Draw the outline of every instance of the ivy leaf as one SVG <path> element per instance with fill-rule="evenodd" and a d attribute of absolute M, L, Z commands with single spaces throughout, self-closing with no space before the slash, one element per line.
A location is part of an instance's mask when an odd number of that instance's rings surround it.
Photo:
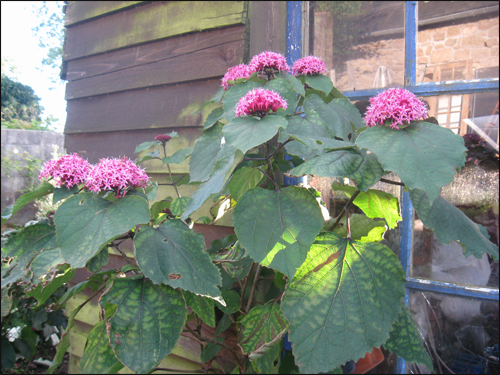
<path fill-rule="evenodd" d="M 179 164 L 183 162 L 187 157 L 191 156 L 192 152 L 193 152 L 193 148 L 185 148 L 187 149 L 182 149 L 175 152 L 172 156 L 168 157 L 164 157 L 162 160 L 163 164 Z"/>
<path fill-rule="evenodd" d="M 127 232 L 139 224 L 149 223 L 150 215 L 147 199 L 137 195 L 128 195 L 111 202 L 90 193 L 81 193 L 67 199 L 59 208 L 56 213 L 54 219 L 56 226 L 57 240 L 62 254 L 68 263 L 75 268 L 83 267 L 100 249 L 106 243 L 113 238 Z"/>
<path fill-rule="evenodd" d="M 185 209 L 190 198 L 191 197 L 181 197 L 173 200 L 171 203 L 170 209 L 173 215 L 177 216 L 181 216 Z"/>
<path fill-rule="evenodd" d="M 239 339 L 239 343 L 245 353 L 251 353 L 267 344 L 273 342 L 279 335 L 284 336 L 288 324 L 283 316 L 278 303 L 271 301 L 264 305 L 254 306 L 240 322 Z"/>
<path fill-rule="evenodd" d="M 223 157 L 217 161 L 214 167 L 214 171 L 211 175 L 209 180 L 201 184 L 198 189 L 193 195 L 189 201 L 184 212 L 181 217 L 182 221 L 186 219 L 195 211 L 203 205 L 203 204 L 211 195 L 220 193 L 231 174 L 234 169 L 243 159 L 243 154 L 238 150 L 231 146 L 225 145 L 224 147 L 227 151 Z"/>
<path fill-rule="evenodd" d="M 76 184 L 69 189 L 68 188 L 64 186 L 59 188 L 55 188 L 53 192 L 53 197 L 52 204 L 59 202 L 59 201 L 79 192 L 79 188 Z"/>
<path fill-rule="evenodd" d="M 24 228 L 20 231 L 11 236 L 9 240 L 2 249 L 2 258 L 8 257 L 12 259 L 7 268 L 2 268 L 1 277 L 1 287 L 3 288 L 12 283 L 25 276 L 28 270 L 27 267 L 33 258 L 45 249 L 52 249 L 57 247 L 55 232 L 55 227 L 47 224 L 39 223 Z"/>
<path fill-rule="evenodd" d="M 222 118 L 224 113 L 224 109 L 221 107 L 217 107 L 208 115 L 203 126 L 204 129 L 207 129 L 213 126 L 218 120 Z"/>
<path fill-rule="evenodd" d="M 406 362 L 415 362 L 424 365 L 431 370 L 433 369 L 433 363 L 428 353 L 425 349 L 417 326 L 413 319 L 409 310 L 403 300 L 401 300 L 402 311 L 393 325 L 389 338 L 385 344 L 383 344 L 384 348 L 390 351 L 399 357 L 403 358 Z"/>
<path fill-rule="evenodd" d="M 249 150 L 269 140 L 274 137 L 280 128 L 286 128 L 288 123 L 283 117 L 275 115 L 268 115 L 261 119 L 247 116 L 239 117 L 234 119 L 224 126 L 223 131 L 227 145 L 231 145 L 245 153 Z"/>
<path fill-rule="evenodd" d="M 15 203 L 6 207 L 2 213 L 1 218 L 1 225 L 13 215 L 17 212 L 23 207 L 32 201 L 48 194 L 52 193 L 54 190 L 54 186 L 49 183 L 44 181 L 39 185 L 35 191 L 27 193 L 18 198 Z"/>
<path fill-rule="evenodd" d="M 365 129 L 359 136 L 357 140 L 358 147 L 367 149 L 376 154 L 385 170 L 396 172 L 406 186 L 412 189 L 418 188 L 424 190 L 428 195 L 431 203 L 439 194 L 440 188 L 450 183 L 459 168 L 465 164 L 465 148 L 463 138 L 449 130 L 438 125 L 421 121 L 423 122 L 413 122 L 406 128 L 399 130 L 392 129 L 388 127 L 376 126 Z"/>
<path fill-rule="evenodd" d="M 327 95 L 330 93 L 334 86 L 330 78 L 327 76 L 320 74 L 318 75 L 307 75 L 305 76 L 305 80 L 306 84 L 310 86 L 312 88 L 321 91 Z"/>
<path fill-rule="evenodd" d="M 386 232 L 385 221 L 375 221 L 362 214 L 352 214 L 350 217 L 351 239 L 360 241 L 361 242 L 379 242 L 383 240 L 383 234 Z M 347 235 L 346 219 L 345 216 L 341 222 L 343 226 L 334 230 L 335 233 L 346 239 Z"/>
<path fill-rule="evenodd" d="M 405 294 L 405 276 L 398 259 L 390 249 L 378 243 L 359 242 L 341 238 L 334 234 L 329 234 L 318 237 L 309 252 L 308 257 L 285 292 L 282 303 L 282 309 L 284 316 L 290 323 L 289 339 L 293 346 L 296 363 L 304 373 L 316 373 L 338 367 L 349 360 L 358 360 L 374 347 L 378 347 L 387 340 L 391 327 L 401 310 L 400 300 Z"/>
<path fill-rule="evenodd" d="M 215 304 L 213 299 L 204 297 L 190 292 L 186 290 L 183 291 L 187 306 L 191 307 L 194 312 L 201 318 L 203 322 L 211 327 L 215 327 L 216 324 L 215 319 Z"/>
<path fill-rule="evenodd" d="M 493 243 L 489 240 L 489 235 L 484 227 L 475 223 L 451 203 L 439 196 L 430 204 L 428 195 L 422 190 L 418 189 L 410 190 L 410 198 L 420 219 L 426 228 L 433 230 L 438 240 L 442 244 L 447 244 L 452 241 L 456 241 L 460 242 L 464 249 L 464 253 L 465 257 L 472 255 L 480 259 L 485 252 L 490 255 L 495 259 L 498 259 L 498 246 Z"/>
<path fill-rule="evenodd" d="M 252 81 L 248 81 L 243 83 L 232 86 L 228 91 L 227 89 L 222 101 L 224 108 L 224 116 L 229 123 L 236 117 L 235 112 L 235 108 L 240 98 L 244 97 L 247 93 L 254 88 L 263 86 L 263 84 L 258 82 Z"/>
<path fill-rule="evenodd" d="M 221 154 L 228 151 L 221 144 L 222 136 L 222 124 L 217 124 L 209 129 L 205 130 L 200 137 L 196 140 L 189 164 L 190 178 L 190 182 L 198 181 L 202 182 L 208 180 L 213 169 L 217 161 L 221 158 Z"/>
<path fill-rule="evenodd" d="M 147 373 L 169 354 L 176 344 L 186 320 L 187 312 L 182 294 L 178 291 L 166 285 L 155 285 L 145 277 L 138 276 L 134 277 L 114 279 L 110 287 L 101 297 L 100 304 L 101 308 L 105 307 L 108 302 L 117 306 L 116 312 L 106 321 L 107 329 L 110 345 L 118 360 L 132 370 L 138 373 Z"/>
<path fill-rule="evenodd" d="M 353 202 L 358 207 L 370 218 L 384 218 L 390 228 L 392 229 L 396 227 L 398 221 L 401 221 L 402 219 L 399 213 L 399 204 L 398 199 L 391 195 L 391 194 L 374 189 L 370 189 L 366 192 L 361 192 Z M 357 189 L 351 186 L 345 186 L 338 183 L 332 183 L 332 189 L 336 191 L 344 191 L 350 198 Z"/>
<path fill-rule="evenodd" d="M 137 232 L 134 238 L 135 257 L 143 273 L 155 284 L 166 284 L 175 288 L 179 287 L 197 294 L 220 299 L 221 293 L 217 285 L 221 285 L 221 277 L 217 268 L 212 262 L 209 254 L 205 250 L 204 239 L 202 235 L 193 231 L 185 224 L 179 220 L 168 220 L 156 228 L 144 226 Z"/>
<path fill-rule="evenodd" d="M 295 111 L 298 102 L 298 98 L 293 84 L 289 80 L 282 78 L 276 78 L 267 82 L 264 86 L 265 89 L 272 90 L 280 94 L 280 95 L 287 103 L 287 109 L 277 112 L 277 115 L 282 116 L 288 115 L 292 115 Z"/>
<path fill-rule="evenodd" d="M 84 352 L 80 361 L 80 368 L 82 373 L 95 374 L 112 374 L 116 373 L 124 367 L 122 363 L 116 358 L 110 346 L 109 340 L 106 329 L 106 321 L 99 321 L 94 327 L 89 334 L 87 338 Z"/>
<path fill-rule="evenodd" d="M 332 151 L 309 160 L 288 172 L 293 176 L 299 176 L 307 174 L 315 175 L 319 177 L 342 177 L 346 176 L 356 180 L 358 190 L 365 191 L 370 187 L 377 183 L 385 173 L 376 156 L 372 154 L 367 154 L 363 151 L 352 149 Z"/>
<path fill-rule="evenodd" d="M 291 186 L 280 190 L 273 191 L 255 188 L 244 193 L 234 210 L 233 217 L 235 231 L 241 244 L 253 259 L 265 266 L 276 269 L 285 274 L 291 279 L 299 266 L 303 263 L 307 256 L 307 252 L 323 225 L 323 217 L 318 203 L 307 189 Z"/>
<path fill-rule="evenodd" d="M 264 176 L 261 171 L 256 168 L 244 167 L 237 170 L 232 176 L 228 186 L 231 196 L 235 201 L 239 201 L 242 195 L 247 191 L 259 185 L 260 182 Z"/>

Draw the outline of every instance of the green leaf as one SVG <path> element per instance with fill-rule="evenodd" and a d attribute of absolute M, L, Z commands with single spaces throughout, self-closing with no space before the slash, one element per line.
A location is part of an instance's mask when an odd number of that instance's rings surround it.
<path fill-rule="evenodd" d="M 145 278 L 139 276 L 135 277 L 114 279 L 111 286 L 101 298 L 100 303 L 102 309 L 110 302 L 117 305 L 116 313 L 106 322 L 111 347 L 119 360 L 130 369 L 138 373 L 147 373 L 169 354 L 176 344 L 186 320 L 187 312 L 181 292 L 166 285 L 155 285 Z"/>
<path fill-rule="evenodd" d="M 243 159 L 243 154 L 232 146 L 225 145 L 223 149 L 228 150 L 222 158 L 215 164 L 213 172 L 211 175 L 209 180 L 201 184 L 198 189 L 193 195 L 189 201 L 184 212 L 181 217 L 182 221 L 186 219 L 195 211 L 202 206 L 205 201 L 213 194 L 217 194 L 221 192 L 226 182 L 234 169 Z"/>
<path fill-rule="evenodd" d="M 305 96 L 305 92 L 304 85 L 301 81 L 294 76 L 285 72 L 281 71 L 278 76 L 286 80 L 291 83 L 296 93 L 300 94 L 301 96 Z"/>
<path fill-rule="evenodd" d="M 348 177 L 356 180 L 358 190 L 365 191 L 377 183 L 384 174 L 384 170 L 378 161 L 376 156 L 372 154 L 366 154 L 362 151 L 351 149 L 344 150 L 332 151 L 309 160 L 288 172 L 293 176 L 299 176 L 307 174 L 315 175 L 319 177 Z"/>
<path fill-rule="evenodd" d="M 150 212 L 151 210 L 151 219 L 155 219 L 165 208 L 170 208 L 172 201 L 168 200 L 160 200 L 162 201 L 155 202 L 152 206 Z M 171 197 L 167 197 L 167 199 L 171 199 Z"/>
<path fill-rule="evenodd" d="M 221 289 L 223 290 L 221 290 L 225 305 L 224 307 L 220 302 L 216 302 L 216 306 L 222 311 L 226 314 L 232 314 L 239 310 L 240 306 L 240 303 L 241 299 L 239 293 L 234 290 Z"/>
<path fill-rule="evenodd" d="M 39 338 L 38 334 L 31 329 L 31 327 L 27 326 L 21 330 L 21 338 L 22 336 L 24 342 L 30 347 L 30 351 L 28 356 L 25 358 L 29 361 L 36 354 L 37 350 L 37 342 Z"/>
<path fill-rule="evenodd" d="M 185 148 L 187 149 L 182 149 L 175 152 L 172 156 L 168 157 L 164 157 L 162 160 L 163 164 L 179 164 L 183 162 L 187 157 L 191 156 L 192 152 L 193 152 L 193 148 Z"/>
<path fill-rule="evenodd" d="M 236 117 L 235 112 L 235 108 L 240 98 L 244 97 L 247 93 L 249 91 L 257 87 L 261 87 L 264 85 L 261 83 L 252 81 L 248 81 L 243 83 L 232 86 L 228 91 L 227 89 L 225 95 L 222 100 L 224 108 L 224 116 L 227 120 L 229 122 Z"/>
<path fill-rule="evenodd" d="M 330 78 L 327 76 L 320 74 L 318 75 L 306 75 L 305 77 L 305 81 L 308 85 L 314 89 L 321 91 L 327 95 L 331 92 L 334 86 Z"/>
<path fill-rule="evenodd" d="M 190 182 L 197 181 L 202 182 L 208 180 L 213 169 L 216 163 L 221 157 L 222 154 L 227 152 L 226 147 L 221 145 L 222 135 L 222 124 L 217 124 L 209 129 L 205 130 L 200 137 L 196 140 L 189 165 L 190 177 Z"/>
<path fill-rule="evenodd" d="M 358 130 L 366 126 L 366 124 L 361 115 L 359 111 L 356 107 L 351 101 L 346 98 L 337 98 L 332 100 L 329 104 L 329 106 L 334 108 L 344 119 L 344 123 L 351 123 L 351 127 L 354 126 L 353 130 Z"/>
<path fill-rule="evenodd" d="M 489 235 L 484 227 L 475 223 L 451 203 L 439 196 L 430 204 L 428 195 L 422 190 L 418 189 L 410 190 L 410 198 L 420 219 L 426 228 L 433 230 L 439 242 L 443 244 L 447 244 L 452 241 L 458 241 L 463 246 L 465 258 L 473 254 L 477 258 L 481 259 L 484 252 L 490 255 L 495 259 L 498 259 L 498 245 L 496 245 L 489 240 Z"/>
<path fill-rule="evenodd" d="M 190 198 L 191 197 L 181 197 L 173 200 L 171 204 L 170 209 L 173 215 L 178 216 L 182 215 L 185 209 Z"/>
<path fill-rule="evenodd" d="M 201 318 L 203 322 L 211 327 L 215 327 L 215 304 L 213 299 L 204 297 L 190 292 L 186 290 L 183 291 L 187 306 L 191 307 L 194 312 Z"/>
<path fill-rule="evenodd" d="M 80 369 L 82 373 L 93 374 L 112 374 L 116 373 L 124 367 L 122 363 L 116 358 L 110 346 L 109 340 L 106 329 L 106 321 L 99 321 L 94 327 L 88 335 L 84 351 L 80 361 Z"/>
<path fill-rule="evenodd" d="M 202 350 L 201 355 L 201 362 L 204 363 L 211 360 L 213 358 L 217 355 L 222 348 L 222 346 L 212 343 L 208 343 L 206 347 Z M 225 338 L 214 338 L 219 342 L 223 342 Z"/>
<path fill-rule="evenodd" d="M 397 221 L 401 221 L 402 219 L 399 213 L 399 204 L 398 199 L 388 193 L 374 189 L 370 189 L 366 192 L 361 192 L 353 202 L 357 206 L 370 218 L 384 218 L 391 229 L 395 228 L 397 224 Z M 332 183 L 332 189 L 336 191 L 344 191 L 350 198 L 357 189 L 351 186 L 341 185 L 338 183 Z"/>
<path fill-rule="evenodd" d="M 14 349 L 12 345 L 7 338 L 2 336 L 1 341 L 1 365 L 2 369 L 8 369 L 14 367 L 14 365 L 16 361 L 16 354 Z"/>
<path fill-rule="evenodd" d="M 25 276 L 28 270 L 27 267 L 33 258 L 43 250 L 57 247 L 55 232 L 55 227 L 47 224 L 39 223 L 24 228 L 10 237 L 9 241 L 5 245 L 2 249 L 2 258 L 6 257 L 13 258 L 7 268 L 2 268 L 1 279 L 1 288 L 12 283 Z"/>
<path fill-rule="evenodd" d="M 351 239 L 363 242 L 379 242 L 383 240 L 383 234 L 386 232 L 385 221 L 375 221 L 362 214 L 352 214 L 350 217 Z M 341 221 L 342 227 L 337 228 L 334 232 L 345 239 L 347 236 L 346 217 Z"/>
<path fill-rule="evenodd" d="M 249 359 L 251 362 L 253 368 L 259 373 L 264 374 L 268 374 L 272 373 L 274 367 L 274 362 L 279 356 L 282 351 L 282 346 L 280 341 L 278 339 L 278 342 L 268 346 L 266 344 L 257 351 L 250 354 Z"/>
<path fill-rule="evenodd" d="M 383 347 L 408 362 L 418 363 L 424 365 L 432 371 L 433 367 L 432 361 L 427 351 L 425 350 L 421 336 L 418 328 L 412 317 L 410 312 L 403 299 L 401 302 L 402 310 L 393 326 L 389 338 Z"/>
<path fill-rule="evenodd" d="M 295 111 L 299 98 L 296 93 L 294 86 L 289 80 L 281 78 L 276 78 L 267 82 L 264 86 L 265 89 L 269 89 L 279 93 L 282 98 L 287 102 L 287 109 L 282 111 L 277 112 L 277 115 L 283 116 L 288 115 L 292 115 Z"/>
<path fill-rule="evenodd" d="M 145 190 L 146 198 L 150 201 L 154 200 L 156 197 L 158 189 L 158 183 L 156 182 L 149 184 L 148 185 Z"/>
<path fill-rule="evenodd" d="M 54 218 L 56 226 L 57 240 L 62 254 L 68 263 L 75 268 L 83 267 L 100 249 L 106 243 L 113 238 L 127 232 L 139 224 L 145 224 L 149 222 L 150 214 L 147 200 L 137 195 L 128 195 L 111 202 L 90 193 L 81 193 L 67 199 L 58 209 Z"/>
<path fill-rule="evenodd" d="M 197 294 L 214 298 L 220 297 L 221 293 L 217 285 L 221 285 L 221 278 L 217 267 L 213 264 L 209 255 L 205 250 L 204 239 L 202 235 L 193 231 L 185 224 L 179 220 L 168 220 L 155 229 L 149 226 L 143 226 L 136 234 L 134 238 L 135 253 L 136 259 L 143 273 L 155 284 L 166 284 L 175 288 L 179 287 Z"/>
<path fill-rule="evenodd" d="M 292 351 L 286 350 L 284 355 L 282 359 L 281 360 L 278 374 L 300 374 L 299 368 L 297 367 L 295 363 L 295 359 L 292 353 Z"/>
<path fill-rule="evenodd" d="M 64 186 L 59 188 L 55 188 L 53 192 L 53 198 L 52 203 L 53 205 L 61 200 L 79 192 L 79 188 L 76 184 L 69 189 L 68 188 Z"/>
<path fill-rule="evenodd" d="M 25 194 L 18 198 L 14 204 L 6 207 L 2 213 L 1 218 L 1 225 L 3 225 L 5 221 L 11 217 L 23 207 L 32 201 L 48 194 L 52 193 L 54 190 L 54 186 L 49 183 L 44 181 L 39 185 L 35 191 Z"/>
<path fill-rule="evenodd" d="M 224 314 L 218 324 L 215 332 L 214 337 L 216 337 L 218 336 L 229 328 L 232 324 L 232 322 L 229 314 Z"/>
<path fill-rule="evenodd" d="M 452 181 L 457 169 L 465 164 L 465 153 L 466 149 L 462 137 L 455 134 L 450 130 L 437 125 L 425 122 L 414 122 L 406 128 L 399 130 L 392 129 L 388 127 L 377 126 L 368 128 L 361 133 L 357 140 L 358 147 L 367 149 L 376 154 L 380 162 L 385 170 L 397 173 L 401 180 L 411 189 L 419 188 L 424 190 L 429 196 L 431 203 L 439 194 L 440 188 Z"/>
<path fill-rule="evenodd" d="M 144 142 L 136 146 L 134 153 L 138 153 L 147 149 L 153 146 L 159 146 L 159 142 L 157 141 L 146 141 L 148 142 Z"/>
<path fill-rule="evenodd" d="M 223 132 L 227 144 L 231 145 L 245 153 L 249 150 L 262 144 L 274 137 L 280 128 L 286 129 L 288 123 L 283 117 L 275 115 L 268 115 L 263 118 L 249 117 L 247 116 L 235 118 L 223 127 Z"/>
<path fill-rule="evenodd" d="M 263 265 L 281 271 L 291 279 L 298 268 L 306 258 L 307 252 L 323 225 L 323 217 L 318 203 L 312 195 L 306 189 L 292 186 L 276 191 L 254 188 L 244 193 L 234 210 L 233 219 L 236 233 L 241 244 L 253 259 Z"/>
<path fill-rule="evenodd" d="M 103 267 L 108 264 L 109 258 L 109 253 L 108 248 L 106 243 L 96 255 L 95 255 L 87 262 L 86 267 L 90 272 L 95 273 L 100 271 L 102 267 Z"/>
<path fill-rule="evenodd" d="M 369 351 L 385 342 L 389 336 L 391 327 L 401 310 L 400 300 L 405 294 L 405 276 L 398 259 L 390 249 L 378 243 L 359 242 L 340 238 L 335 233 L 318 237 L 309 252 L 308 257 L 285 292 L 282 303 L 282 310 L 285 317 L 290 323 L 289 339 L 292 343 L 296 362 L 303 373 L 315 373 L 329 370 L 343 364 L 348 360 L 356 360 L 364 356 Z"/>
<path fill-rule="evenodd" d="M 224 91 L 223 87 L 220 87 L 214 96 L 211 100 L 211 101 L 216 102 L 220 102 L 225 93 L 225 89 Z"/>
<path fill-rule="evenodd" d="M 239 344 L 243 349 L 244 353 L 251 353 L 265 345 L 274 341 L 282 332 L 282 337 L 286 331 L 288 324 L 283 317 L 279 304 L 272 300 L 264 305 L 254 306 L 240 322 L 239 339 Z"/>
<path fill-rule="evenodd" d="M 9 314 L 12 306 L 12 298 L 9 294 L 8 292 L 9 288 L 2 288 L 1 291 L 1 315 L 2 319 Z"/>
<path fill-rule="evenodd" d="M 260 182 L 264 176 L 261 171 L 255 168 L 243 167 L 235 172 L 231 178 L 228 187 L 232 197 L 235 201 L 239 201 L 242 195 L 247 191 L 259 185 Z"/>
<path fill-rule="evenodd" d="M 224 113 L 224 109 L 221 107 L 217 107 L 209 114 L 203 126 L 204 129 L 207 129 L 213 126 L 218 120 L 222 118 Z"/>
<path fill-rule="evenodd" d="M 32 284 L 37 285 L 41 281 L 40 278 L 47 273 L 54 267 L 66 263 L 60 252 L 60 248 L 46 248 L 39 254 L 34 258 L 30 268 L 32 273 Z"/>
<path fill-rule="evenodd" d="M 75 271 L 74 269 L 69 268 L 63 273 L 58 275 L 52 280 L 45 284 L 43 283 L 39 283 L 36 288 L 32 291 L 26 293 L 27 296 L 35 298 L 37 301 L 37 306 L 41 306 L 59 287 L 68 282 L 74 277 Z"/>

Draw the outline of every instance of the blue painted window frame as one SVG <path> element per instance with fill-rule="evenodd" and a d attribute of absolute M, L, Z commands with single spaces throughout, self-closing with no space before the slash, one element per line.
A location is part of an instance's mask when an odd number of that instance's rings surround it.
<path fill-rule="evenodd" d="M 404 87 L 416 95 L 421 96 L 429 96 L 459 94 L 469 94 L 495 91 L 499 90 L 499 78 L 468 80 L 462 80 L 432 83 L 416 83 L 417 44 L 418 20 L 418 1 L 405 1 L 405 70 Z M 443 293 L 456 296 L 495 301 L 499 301 L 499 291 L 492 288 L 467 287 L 448 283 L 411 277 L 410 273 L 411 267 L 411 254 L 414 219 L 414 211 L 408 193 L 401 190 L 401 212 L 402 216 L 399 258 L 406 276 L 406 290 L 405 303 L 409 305 L 409 292 L 417 290 L 422 291 Z M 302 43 L 303 1 L 287 1 L 287 62 L 291 67 L 295 61 L 302 57 Z M 341 93 L 352 101 L 366 99 L 378 94 L 381 89 L 368 89 L 366 90 L 346 91 Z M 398 358 L 396 373 L 406 373 L 406 363 L 402 358 Z M 286 185 L 298 184 L 297 179 L 284 180 Z"/>

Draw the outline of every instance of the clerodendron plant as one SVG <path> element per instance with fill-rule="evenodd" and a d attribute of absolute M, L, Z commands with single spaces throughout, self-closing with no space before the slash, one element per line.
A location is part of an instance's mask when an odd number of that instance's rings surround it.
<path fill-rule="evenodd" d="M 450 130 L 425 121 L 427 115 L 424 103 L 403 88 L 388 89 L 371 99 L 365 118 L 333 85 L 321 60 L 311 55 L 296 61 L 292 72 L 282 55 L 267 51 L 253 57 L 250 64 L 229 68 L 216 95 L 205 104 L 214 107 L 204 123 L 202 134 L 191 149 L 182 149 L 167 157 L 168 143 L 177 133 L 164 134 L 138 146 L 136 152 L 151 150 L 140 161 L 157 158 L 166 164 L 177 197 L 164 199 L 149 206 L 149 200 L 155 199 L 158 185 L 150 183 L 147 175 L 129 159 L 103 159 L 94 167 L 74 153 L 46 164 L 40 177 L 51 177 L 57 186 L 44 181 L 38 190 L 23 196 L 2 214 L 2 222 L 33 199 L 54 192 L 54 202 L 64 200 L 54 215 L 13 234 L 2 249 L 2 304 L 10 295 L 3 290 L 20 281 L 30 288 L 57 282 L 57 277 L 47 280 L 42 275 L 65 263 L 72 269 L 87 267 L 94 275 L 69 290 L 53 309 L 87 288 L 100 296 L 100 321 L 89 334 L 80 366 L 83 373 L 113 373 L 125 366 L 139 373 L 151 372 L 172 350 L 183 331 L 202 344 L 202 359 L 209 370 L 219 348 L 226 348 L 232 354 L 240 372 L 270 372 L 282 353 L 282 341 L 287 332 L 294 354 L 283 357 L 305 373 L 336 371 L 348 360 L 357 360 L 380 345 L 408 361 L 433 366 L 403 299 L 405 292 L 405 276 L 395 252 L 380 243 L 386 230 L 395 228 L 400 219 L 398 198 L 372 188 L 379 181 L 403 185 L 425 227 L 431 229 L 441 244 L 459 240 L 466 256 L 481 257 L 484 252 L 498 259 L 498 248 L 489 239 L 487 231 L 439 195 L 441 188 L 449 183 L 465 162 L 464 140 Z M 232 208 L 235 233 L 205 248 L 203 235 L 193 232 L 190 216 L 209 199 Z M 325 221 L 315 189 L 295 186 L 283 186 L 283 173 L 292 176 L 312 175 L 351 180 L 351 184 L 334 183 L 332 189 L 342 191 L 350 198 L 338 217 Z M 182 162 L 190 156 L 190 182 L 200 183 L 192 197 L 181 197 L 168 165 Z M 202 323 L 216 328 L 215 336 L 235 325 L 239 345 L 233 347 L 218 337 L 205 337 L 201 330 Z M 99 271 L 108 262 L 108 246 L 118 249 L 129 263 L 120 270 Z M 136 265 L 120 250 L 121 242 L 132 238 Z M 52 369 L 56 367 L 69 345 L 68 335 L 63 336 Z M 69 315 L 68 331 L 71 327 L 83 304 Z M 382 178 L 390 172 L 398 174 L 401 183 Z M 349 215 L 353 204 L 364 213 Z M 35 289 L 42 294 L 48 287 Z"/>

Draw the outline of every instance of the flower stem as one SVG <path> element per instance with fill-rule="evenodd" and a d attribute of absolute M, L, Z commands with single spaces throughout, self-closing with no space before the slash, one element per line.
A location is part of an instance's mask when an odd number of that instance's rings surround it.
<path fill-rule="evenodd" d="M 253 282 L 251 291 L 248 302 L 246 307 L 245 312 L 248 312 L 250 309 L 252 303 L 256 288 L 257 284 L 258 283 L 261 270 L 262 267 L 261 264 L 258 264 L 255 274 Z"/>
<path fill-rule="evenodd" d="M 166 163 L 168 169 L 169 175 L 175 190 L 178 197 L 179 198 L 181 197 L 178 191 L 176 184 L 176 182 L 174 182 L 171 171 L 169 164 L 170 163 Z M 166 145 L 164 141 L 163 143 L 163 147 L 165 158 L 166 156 Z"/>
<path fill-rule="evenodd" d="M 349 206 L 356 198 L 361 192 L 362 191 L 356 190 L 354 194 L 351 197 L 340 213 L 335 222 L 330 230 L 331 231 L 332 231 L 337 227 L 347 210 L 348 210 Z M 349 228 L 348 228 L 348 236 L 350 236 Z M 349 222 L 348 225 L 349 227 Z"/>
<path fill-rule="evenodd" d="M 401 182 L 394 181 L 382 178 L 381 177 L 380 181 L 390 184 L 401 186 L 405 186 L 405 184 Z"/>

